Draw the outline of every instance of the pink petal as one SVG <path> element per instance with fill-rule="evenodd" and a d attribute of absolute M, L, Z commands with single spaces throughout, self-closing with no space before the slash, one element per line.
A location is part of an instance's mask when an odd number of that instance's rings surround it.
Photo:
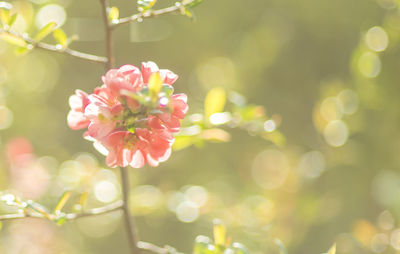
<path fill-rule="evenodd" d="M 88 127 L 88 126 L 90 122 L 84 115 L 83 113 L 72 110 L 68 113 L 67 120 L 68 124 L 71 129 L 76 130 L 82 129 Z"/>
<path fill-rule="evenodd" d="M 178 75 L 169 70 L 165 69 L 161 69 L 160 72 L 161 77 L 164 79 L 164 83 L 167 84 L 172 85 L 178 79 Z"/>
<path fill-rule="evenodd" d="M 150 77 L 153 73 L 158 71 L 159 69 L 157 65 L 153 62 L 149 61 L 150 62 L 142 62 L 142 68 L 141 66 L 143 82 L 146 84 L 147 84 Z"/>
<path fill-rule="evenodd" d="M 140 168 L 144 166 L 146 161 L 145 160 L 143 153 L 139 150 L 136 150 L 133 154 L 132 160 L 129 165 L 133 167 L 134 168 Z"/>

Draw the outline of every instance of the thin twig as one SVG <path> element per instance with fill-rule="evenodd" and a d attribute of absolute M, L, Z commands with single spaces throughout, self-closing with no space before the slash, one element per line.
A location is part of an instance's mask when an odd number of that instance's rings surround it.
<path fill-rule="evenodd" d="M 113 45 L 112 34 L 112 30 L 108 17 L 108 8 L 107 1 L 105 0 L 100 0 L 102 7 L 102 13 L 105 30 L 106 49 L 108 61 L 106 63 L 106 70 L 111 69 L 114 65 Z"/>
<path fill-rule="evenodd" d="M 163 248 L 147 242 L 139 241 L 137 244 L 138 248 L 151 252 L 159 254 L 183 254 L 183 253 L 176 251 L 175 248 L 174 248 L 170 246 L 166 246 Z"/>
<path fill-rule="evenodd" d="M 117 210 L 121 210 L 123 207 L 123 203 L 122 201 L 118 201 L 102 207 L 100 207 L 91 209 L 84 211 L 80 213 L 68 213 L 64 215 L 64 218 L 68 221 L 72 221 L 79 218 L 99 215 L 109 213 Z M 11 220 L 26 218 L 38 218 L 47 219 L 43 214 L 37 213 L 20 213 L 16 214 L 12 214 L 0 215 L 0 221 Z M 54 219 L 58 218 L 54 214 Z"/>
<path fill-rule="evenodd" d="M 132 254 L 136 254 L 140 253 L 140 249 L 138 247 L 138 237 L 137 235 L 135 223 L 129 209 L 129 194 L 130 188 L 129 179 L 128 168 L 126 167 L 122 167 L 120 168 L 121 176 L 121 180 L 123 199 L 123 204 L 122 208 L 124 213 L 125 224 L 128 237 L 129 244 L 131 248 Z"/>
<path fill-rule="evenodd" d="M 157 10 L 152 10 L 141 13 L 135 14 L 131 16 L 123 18 L 121 18 L 115 21 L 114 20 L 110 27 L 114 28 L 124 24 L 126 24 L 147 18 L 150 18 L 160 16 L 166 14 L 172 13 L 184 10 L 185 7 L 189 5 L 196 0 L 186 0 L 188 1 L 178 2 L 173 6 Z"/>
<path fill-rule="evenodd" d="M 36 41 L 28 36 L 22 35 L 18 33 L 0 28 L 0 34 L 8 34 L 19 38 L 23 40 L 27 43 L 31 45 L 36 48 L 40 48 L 41 49 L 58 53 L 65 54 L 78 58 L 86 60 L 91 62 L 104 63 L 108 62 L 108 59 L 105 57 L 89 54 L 70 49 L 71 48 L 61 48 L 54 45 Z"/>

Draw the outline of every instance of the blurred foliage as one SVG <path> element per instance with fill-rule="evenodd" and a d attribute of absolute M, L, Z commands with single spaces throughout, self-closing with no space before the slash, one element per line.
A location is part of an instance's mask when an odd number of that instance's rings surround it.
<path fill-rule="evenodd" d="M 399 50 L 400 26 L 399 2 L 395 0 L 320 1 L 316 0 L 256 0 L 249 4 L 236 0 L 208 1 L 196 6 L 196 21 L 171 15 L 130 24 L 115 32 L 116 63 L 139 65 L 141 61 L 154 60 L 162 68 L 168 68 L 181 75 L 174 89 L 188 93 L 190 110 L 182 131 L 176 139 L 175 150 L 170 160 L 159 167 L 132 171 L 131 209 L 137 218 L 141 239 L 161 245 L 171 245 L 189 254 L 197 235 L 206 235 L 212 232 L 211 222 L 216 216 L 224 221 L 230 236 L 244 245 L 249 253 L 281 253 L 283 249 L 275 244 L 275 238 L 286 245 L 287 253 L 319 253 L 336 241 L 337 254 L 356 253 L 397 253 L 400 249 L 400 203 L 398 197 L 400 190 L 400 135 L 397 130 L 400 122 Z M 104 66 L 37 49 L 33 50 L 26 42 L 15 36 L 2 34 L 0 42 L 0 120 L 2 160 L 0 172 L 0 189 L 7 189 L 22 200 L 36 200 L 40 206 L 70 211 L 100 206 L 118 200 L 121 194 L 117 171 L 105 168 L 104 159 L 78 134 L 67 128 L 68 97 L 76 88 L 89 91 L 100 84 Z M 63 49 L 70 47 L 85 52 L 104 55 L 104 48 L 100 6 L 91 1 L 63 0 L 14 0 L 0 3 L 0 21 L 18 34 L 28 33 L 32 37 Z M 27 219 L 3 223 L 0 232 L 0 252 L 9 254 L 108 253 L 117 250 L 120 254 L 128 251 L 119 212 L 96 218 L 85 218 L 56 227 L 55 223 L 44 220 Z M 175 5 L 174 1 L 138 1 L 113 0 L 109 15 L 110 21 L 139 12 Z M 199 237 L 194 245 L 215 250 L 223 240 Z M 6 204 L 0 204 L 1 213 L 16 212 Z M 66 204 L 60 197 L 69 190 L 73 190 Z M 224 246 L 239 253 L 234 244 Z M 25 56 L 15 57 L 16 50 Z M 9 2 L 16 8 L 9 10 Z"/>

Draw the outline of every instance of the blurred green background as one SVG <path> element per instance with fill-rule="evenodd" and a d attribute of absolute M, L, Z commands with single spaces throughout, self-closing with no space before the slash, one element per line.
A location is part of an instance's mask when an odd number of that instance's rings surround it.
<path fill-rule="evenodd" d="M 211 88 L 219 87 L 245 95 L 248 102 L 264 106 L 268 116 L 277 115 L 281 120 L 279 129 L 287 139 L 285 145 L 279 146 L 241 130 L 231 129 L 231 142 L 217 144 L 209 143 L 202 148 L 192 147 L 174 152 L 169 160 L 157 168 L 131 169 L 133 186 L 130 206 L 136 217 L 141 239 L 161 245 L 171 245 L 184 252 L 190 252 L 196 235 L 212 235 L 212 220 L 217 217 L 224 221 L 233 240 L 244 243 L 254 253 L 279 253 L 273 239 L 278 238 L 287 246 L 289 253 L 323 253 L 336 241 L 338 253 L 398 253 L 400 249 L 400 135 L 398 131 L 400 124 L 400 46 L 400 2 L 395 0 L 251 0 L 205 0 L 195 10 L 195 21 L 180 15 L 169 15 L 122 27 L 115 32 L 116 61 L 118 66 L 125 64 L 139 65 L 143 61 L 155 61 L 160 67 L 172 70 L 181 76 L 175 85 L 176 92 L 186 92 L 189 97 L 190 113 L 202 112 L 204 97 Z M 0 40 L 0 118 L 2 161 L 0 171 L 0 189 L 10 189 L 24 197 L 53 207 L 64 190 L 89 191 L 89 207 L 97 207 L 120 198 L 119 172 L 106 167 L 104 159 L 79 132 L 70 130 L 66 123 L 69 97 L 77 88 L 89 92 L 101 83 L 104 66 L 36 49 L 23 56 L 15 56 L 15 47 Z M 84 219 L 58 227 L 52 222 L 31 219 L 3 223 L 0 233 L 0 252 L 10 254 L 82 254 L 129 253 L 120 213 L 113 213 L 99 217 Z M 53 19 L 60 23 L 68 35 L 78 34 L 79 40 L 72 43 L 71 48 L 104 56 L 104 36 L 100 5 L 97 1 L 57 0 L 20 0 L 12 2 L 22 15 L 13 27 L 18 31 L 33 33 Z M 110 3 L 119 8 L 121 17 L 136 13 L 136 1 L 117 0 Z M 174 1 L 160 0 L 155 9 L 173 5 Z M 15 162 L 12 157 L 21 150 L 25 151 L 23 160 Z M 51 36 L 46 41 L 53 43 Z"/>

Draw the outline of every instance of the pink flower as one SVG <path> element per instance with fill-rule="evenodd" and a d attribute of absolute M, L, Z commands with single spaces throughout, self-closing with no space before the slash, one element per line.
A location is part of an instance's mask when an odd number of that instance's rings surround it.
<path fill-rule="evenodd" d="M 114 95 L 118 96 L 122 94 L 124 90 L 131 92 L 136 92 L 141 89 L 143 85 L 142 78 L 140 70 L 136 67 L 132 65 L 124 65 L 117 69 L 112 69 L 107 72 L 105 76 L 101 77 L 104 83 L 110 90 Z"/>
<path fill-rule="evenodd" d="M 90 121 L 88 120 L 84 114 L 85 109 L 86 107 L 89 103 L 88 95 L 84 92 L 80 90 L 76 90 L 74 95 L 70 96 L 69 100 L 69 104 L 71 108 L 71 110 L 68 115 L 67 119 L 69 127 L 72 129 L 76 130 L 85 128 L 89 125 Z"/>
<path fill-rule="evenodd" d="M 177 75 L 171 71 L 166 69 L 162 69 L 160 70 L 157 65 L 153 62 L 149 61 L 150 62 L 144 62 L 143 61 L 141 71 L 142 69 L 142 78 L 144 83 L 147 84 L 150 77 L 153 73 L 158 72 L 159 72 L 161 77 L 164 81 L 165 85 L 166 84 L 172 85 L 178 79 L 178 75 Z"/>
<path fill-rule="evenodd" d="M 162 129 L 166 128 L 173 132 L 179 132 L 180 128 L 180 122 L 179 120 L 184 118 L 188 110 L 187 100 L 187 96 L 184 94 L 176 94 L 171 96 L 171 107 L 172 113 L 168 112 L 163 113 L 155 116 L 149 116 L 148 120 L 148 124 L 151 128 L 158 129 Z"/>
<path fill-rule="evenodd" d="M 95 89 L 93 93 L 88 95 L 78 90 L 70 99 L 71 110 L 68 119 L 68 123 L 72 129 L 88 128 L 84 135 L 86 139 L 94 141 L 95 148 L 100 150 L 107 156 L 106 161 L 107 165 L 111 167 L 120 166 L 124 167 L 129 165 L 135 168 L 142 168 L 146 163 L 152 166 L 157 166 L 168 159 L 171 153 L 171 147 L 174 141 L 173 133 L 180 131 L 180 120 L 184 118 L 188 110 L 186 94 L 172 94 L 173 90 L 170 86 L 177 80 L 178 76 L 169 70 L 161 69 L 153 62 L 142 63 L 142 69 L 129 65 L 122 66 L 118 69 L 110 69 L 102 79 L 104 85 Z M 165 89 L 155 93 L 146 88 L 150 77 L 156 72 L 160 74 Z"/>

